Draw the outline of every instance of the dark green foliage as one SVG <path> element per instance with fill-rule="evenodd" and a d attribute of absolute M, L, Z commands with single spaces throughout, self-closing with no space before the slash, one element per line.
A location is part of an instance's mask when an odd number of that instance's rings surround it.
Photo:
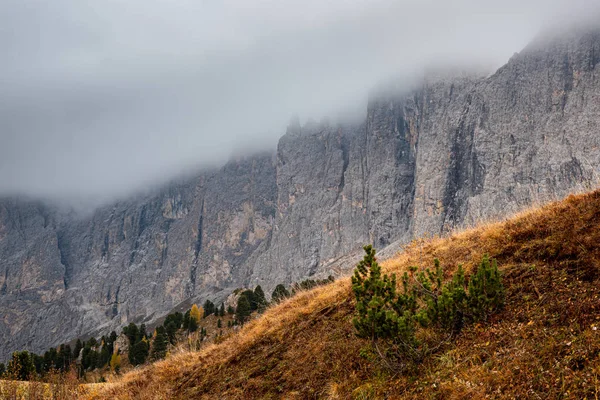
<path fill-rule="evenodd" d="M 149 352 L 149 344 L 148 340 L 144 337 L 143 339 L 139 341 L 130 349 L 128 357 L 131 364 L 135 366 L 138 365 L 143 364 L 148 356 Z"/>
<path fill-rule="evenodd" d="M 189 332 L 193 332 L 197 331 L 198 327 L 198 323 L 195 318 L 191 318 L 190 316 L 188 324 L 188 330 Z"/>
<path fill-rule="evenodd" d="M 103 345 L 100 351 L 96 366 L 97 368 L 101 368 L 108 364 L 112 355 L 112 352 L 110 348 L 113 347 L 106 344 L 104 345 Z"/>
<path fill-rule="evenodd" d="M 215 313 L 216 309 L 215 305 L 209 300 L 206 300 L 203 306 L 204 312 L 204 318 Z"/>
<path fill-rule="evenodd" d="M 233 306 L 229 305 L 227 309 L 227 313 L 230 315 L 233 315 L 235 312 L 235 308 L 234 310 Z"/>
<path fill-rule="evenodd" d="M 57 354 L 55 364 L 55 368 L 61 371 L 68 371 L 72 358 L 72 352 L 70 346 L 67 344 L 60 346 Z"/>
<path fill-rule="evenodd" d="M 223 317 L 225 314 L 225 310 L 224 303 L 221 303 L 221 305 L 219 309 L 218 315 L 221 317 Z"/>
<path fill-rule="evenodd" d="M 231 326 L 231 321 L 228 321 L 227 326 L 229 329 Z"/>
<path fill-rule="evenodd" d="M 486 320 L 487 316 L 499 309 L 503 306 L 505 295 L 504 288 L 500 274 L 498 270 L 496 260 L 490 261 L 486 255 L 476 271 L 470 278 L 468 286 L 468 304 L 473 319 L 478 320 Z"/>
<path fill-rule="evenodd" d="M 87 345 L 90 347 L 94 347 L 98 344 L 96 338 L 93 337 L 88 340 Z"/>
<path fill-rule="evenodd" d="M 171 344 L 175 344 L 176 342 L 176 334 L 178 330 L 178 326 L 177 326 L 175 321 L 169 321 L 169 323 L 164 324 L 164 328 Z M 188 323 L 188 328 L 189 326 L 189 321 Z"/>
<path fill-rule="evenodd" d="M 130 345 L 133 346 L 136 342 L 136 340 L 139 336 L 139 332 L 138 328 L 135 323 L 132 322 L 127 326 L 123 328 L 123 333 L 128 337 Z"/>
<path fill-rule="evenodd" d="M 190 316 L 190 310 L 187 310 L 183 317 L 182 326 L 182 328 L 185 330 L 189 330 Z"/>
<path fill-rule="evenodd" d="M 37 354 L 33 353 L 31 353 L 32 360 L 34 364 L 36 372 L 40 376 L 46 373 L 45 367 L 44 364 L 44 358 L 41 356 Z"/>
<path fill-rule="evenodd" d="M 158 360 L 164 358 L 166 354 L 169 341 L 168 334 L 163 326 L 156 327 L 156 335 L 154 339 L 152 344 L 152 348 L 151 359 L 154 360 Z"/>
<path fill-rule="evenodd" d="M 139 341 L 148 336 L 147 333 L 145 324 L 141 324 L 141 325 L 138 331 L 138 335 L 136 338 L 136 342 Z"/>
<path fill-rule="evenodd" d="M 78 358 L 80 353 L 83 348 L 83 344 L 81 340 L 79 339 L 77 339 L 73 352 L 73 358 L 76 359 Z"/>
<path fill-rule="evenodd" d="M 292 296 L 299 291 L 305 290 L 309 290 L 319 286 L 325 285 L 329 283 L 334 282 L 335 278 L 330 275 L 327 279 L 317 280 L 307 279 L 298 283 L 294 283 L 292 286 Z"/>
<path fill-rule="evenodd" d="M 242 325 L 245 323 L 251 314 L 251 308 L 250 303 L 247 297 L 242 295 L 239 299 L 238 302 L 235 315 L 237 321 Z"/>
<path fill-rule="evenodd" d="M 221 328 L 222 326 L 222 324 L 221 319 L 218 319 L 217 324 L 217 328 Z"/>
<path fill-rule="evenodd" d="M 6 367 L 4 363 L 0 363 L 0 378 L 4 377 L 3 376 L 6 372 Z"/>
<path fill-rule="evenodd" d="M 82 362 L 81 364 L 84 371 L 92 370 L 96 368 L 97 364 L 98 364 L 99 354 L 96 350 L 90 347 L 88 343 L 82 350 Z"/>
<path fill-rule="evenodd" d="M 43 357 L 44 359 L 44 369 L 47 373 L 50 369 L 56 368 L 56 365 L 57 353 L 55 348 L 50 348 L 49 350 L 45 352 Z"/>
<path fill-rule="evenodd" d="M 366 254 L 356 267 L 352 281 L 352 289 L 356 298 L 356 315 L 353 321 L 358 337 L 370 339 L 374 343 L 380 339 L 388 339 L 393 343 L 394 347 L 398 347 L 412 354 L 418 345 L 415 335 L 415 300 L 409 292 L 396 296 L 396 275 L 389 276 L 381 274 L 381 269 L 375 258 L 375 250 L 370 246 L 365 246 L 364 249 Z"/>
<path fill-rule="evenodd" d="M 372 348 L 364 354 L 375 354 L 385 367 L 393 369 L 404 368 L 420 359 L 428 352 L 426 343 L 421 343 L 416 337 L 416 331 L 419 326 L 433 326 L 447 332 L 451 338 L 460 332 L 464 323 L 485 319 L 502 306 L 504 299 L 504 290 L 496 263 L 485 256 L 481 264 L 470 280 L 467 287 L 464 271 L 461 266 L 449 282 L 444 283 L 442 267 L 437 259 L 434 270 L 427 269 L 420 271 L 413 267 L 402 277 L 402 291 L 397 294 L 395 274 L 390 276 L 381 273 L 381 269 L 375 258 L 375 250 L 370 246 L 364 246 L 365 256 L 356 267 L 352 281 L 352 289 L 356 298 L 356 314 L 353 320 L 357 336 L 371 340 Z"/>
<path fill-rule="evenodd" d="M 250 306 L 250 311 L 256 311 L 257 309 L 257 304 L 255 296 L 253 291 L 251 290 L 244 290 L 240 296 L 240 300 L 242 297 L 246 297 Z M 238 305 L 239 303 L 239 298 L 238 300 Z"/>
<path fill-rule="evenodd" d="M 34 376 L 36 372 L 36 368 L 33 359 L 32 355 L 27 351 L 17 351 L 12 354 L 12 357 L 7 366 L 7 373 L 12 379 L 21 380 L 29 380 Z"/>
<path fill-rule="evenodd" d="M 283 284 L 278 284 L 275 288 L 273 292 L 271 297 L 273 302 L 277 303 L 285 299 L 286 298 L 290 297 L 290 294 Z"/>
<path fill-rule="evenodd" d="M 180 329 L 182 326 L 184 318 L 183 314 L 179 312 L 174 312 L 176 313 L 168 314 L 163 323 L 165 327 L 170 324 L 174 326 L 176 329 Z M 189 319 L 189 315 L 188 313 L 188 317 Z"/>
<path fill-rule="evenodd" d="M 264 312 L 264 311 L 267 307 L 268 303 L 265 296 L 264 292 L 259 284 L 255 289 L 253 295 L 254 295 L 254 299 L 256 306 L 256 310 L 260 313 Z"/>

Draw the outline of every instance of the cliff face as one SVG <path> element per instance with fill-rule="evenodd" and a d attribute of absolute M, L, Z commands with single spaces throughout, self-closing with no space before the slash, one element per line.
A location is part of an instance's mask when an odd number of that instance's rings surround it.
<path fill-rule="evenodd" d="M 509 213 L 531 203 L 565 195 L 569 191 L 595 184 L 600 160 L 598 128 L 600 123 L 600 31 L 571 32 L 553 40 L 534 42 L 494 74 L 485 78 L 458 77 L 426 81 L 415 91 L 377 96 L 370 101 L 365 122 L 355 126 L 292 123 L 279 143 L 276 153 L 259 155 L 231 162 L 218 171 L 208 172 L 155 193 L 100 209 L 87 219 L 65 219 L 44 204 L 12 199 L 0 203 L 0 360 L 16 349 L 41 350 L 76 337 L 115 329 L 131 321 L 153 320 L 186 300 L 223 299 L 234 287 L 261 285 L 269 292 L 279 282 L 289 283 L 311 276 L 323 276 L 353 267 L 355 253 L 367 242 L 381 248 L 424 234 L 439 234 L 453 227 Z"/>

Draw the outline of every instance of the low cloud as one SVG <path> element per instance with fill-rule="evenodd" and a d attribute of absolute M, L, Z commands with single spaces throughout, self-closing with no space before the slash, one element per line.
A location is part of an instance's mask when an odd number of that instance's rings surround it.
<path fill-rule="evenodd" d="M 399 76 L 410 76 L 426 66 L 451 64 L 499 66 L 560 14 L 578 15 L 589 8 L 592 1 L 540 0 L 483 1 L 479 0 L 285 0 L 95 0 L 4 0 L 0 6 L 0 47 L 3 55 L 0 78 L 0 195 L 18 194 L 71 201 L 93 198 L 94 202 L 107 201 L 165 181 L 185 171 L 222 164 L 234 152 L 274 147 L 291 115 L 298 114 L 302 119 L 360 115 L 370 90 L 381 81 Z"/>

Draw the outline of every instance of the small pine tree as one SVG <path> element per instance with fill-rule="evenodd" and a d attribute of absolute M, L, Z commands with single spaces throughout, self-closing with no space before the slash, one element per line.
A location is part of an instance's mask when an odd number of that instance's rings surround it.
<path fill-rule="evenodd" d="M 136 341 L 140 341 L 144 338 L 147 337 L 147 333 L 145 324 L 142 323 L 140 327 L 138 332 L 138 336 L 136 337 Z"/>
<path fill-rule="evenodd" d="M 227 313 L 230 315 L 233 315 L 235 312 L 235 308 L 234 310 L 233 306 L 229 305 L 227 309 Z"/>
<path fill-rule="evenodd" d="M 79 357 L 80 353 L 83 348 L 83 344 L 81 340 L 79 339 L 77 339 L 73 352 L 73 358 L 76 359 Z"/>
<path fill-rule="evenodd" d="M 132 365 L 136 366 L 144 363 L 145 362 L 149 352 L 149 345 L 148 340 L 144 337 L 131 348 L 129 352 L 129 360 Z"/>
<path fill-rule="evenodd" d="M 290 295 L 290 294 L 283 284 L 278 284 L 275 288 L 273 292 L 271 297 L 273 302 L 277 303 L 291 296 Z"/>
<path fill-rule="evenodd" d="M 357 300 L 356 308 L 357 314 L 353 321 L 358 336 L 369 339 L 374 342 L 382 338 L 395 338 L 411 346 L 415 346 L 414 329 L 414 321 L 411 308 L 413 300 L 408 293 L 401 297 L 401 301 L 397 301 L 396 290 L 396 275 L 389 276 L 381 274 L 381 268 L 375 259 L 375 250 L 369 245 L 364 247 L 365 255 L 356 268 L 352 280 L 352 289 Z"/>
<path fill-rule="evenodd" d="M 249 317 L 251 313 L 251 309 L 249 299 L 245 296 L 240 296 L 237 306 L 236 311 L 236 319 L 242 326 L 244 323 Z"/>
<path fill-rule="evenodd" d="M 176 341 L 176 337 L 177 331 L 178 329 L 175 321 L 169 321 L 164 327 L 165 330 L 169 339 L 169 342 L 174 345 Z M 189 321 L 188 323 L 188 328 L 189 326 Z"/>
<path fill-rule="evenodd" d="M 39 376 L 43 375 L 46 371 L 44 369 L 44 361 L 43 357 L 37 354 L 33 353 L 31 353 L 32 358 L 35 368 L 36 372 Z"/>
<path fill-rule="evenodd" d="M 215 306 L 211 301 L 207 299 L 204 304 L 203 309 L 204 307 L 204 313 L 203 317 L 206 318 L 206 317 L 215 313 Z"/>
<path fill-rule="evenodd" d="M 50 348 L 49 350 L 44 353 L 44 368 L 45 372 L 47 372 L 51 369 L 56 367 L 56 361 L 57 353 L 55 348 Z"/>
<path fill-rule="evenodd" d="M 3 376 L 6 372 L 6 367 L 4 363 L 0 363 L 0 378 L 4 377 Z"/>
<path fill-rule="evenodd" d="M 130 346 L 134 346 L 136 342 L 136 338 L 138 340 L 139 330 L 135 323 L 132 322 L 127 326 L 123 328 L 123 333 L 127 336 L 129 340 Z M 90 345 L 91 348 L 94 345 Z"/>
<path fill-rule="evenodd" d="M 257 310 L 257 305 L 253 290 L 245 290 L 241 293 L 240 297 L 246 297 L 250 305 L 250 308 L 251 312 Z M 238 301 L 239 303 L 239 298 Z"/>
<path fill-rule="evenodd" d="M 221 319 L 218 319 L 217 324 L 217 328 L 221 328 L 222 326 L 222 324 Z"/>
<path fill-rule="evenodd" d="M 256 304 L 256 308 L 259 313 L 263 313 L 267 306 L 267 301 L 264 292 L 259 284 L 255 289 L 254 292 L 254 300 Z"/>
<path fill-rule="evenodd" d="M 488 315 L 498 310 L 503 306 L 505 295 L 500 273 L 498 269 L 496 259 L 491 262 L 486 254 L 481 263 L 474 274 L 470 278 L 468 286 L 468 303 L 473 320 L 486 320 Z"/>
<path fill-rule="evenodd" d="M 185 330 L 189 330 L 190 316 L 190 310 L 187 310 L 183 317 L 182 328 Z"/>
<path fill-rule="evenodd" d="M 225 313 L 225 309 L 224 304 L 222 301 L 220 308 L 219 309 L 219 315 L 220 317 L 224 317 Z"/>
<path fill-rule="evenodd" d="M 152 348 L 151 359 L 154 360 L 158 360 L 164 358 L 166 354 L 169 341 L 168 335 L 164 327 L 160 326 L 155 329 L 155 336 L 152 344 Z"/>

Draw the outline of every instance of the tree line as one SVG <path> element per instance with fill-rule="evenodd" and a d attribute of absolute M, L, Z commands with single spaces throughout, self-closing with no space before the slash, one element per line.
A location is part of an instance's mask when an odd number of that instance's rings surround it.
<path fill-rule="evenodd" d="M 184 336 L 199 331 L 199 342 L 203 341 L 207 336 L 206 329 L 201 326 L 201 320 L 213 314 L 217 319 L 217 330 L 222 328 L 222 318 L 227 314 L 234 318 L 227 323 L 228 328 L 246 323 L 254 312 L 263 313 L 270 304 L 276 304 L 294 295 L 300 291 L 309 289 L 332 282 L 335 278 L 331 277 L 321 280 L 308 279 L 291 285 L 289 289 L 283 284 L 277 284 L 271 295 L 271 302 L 267 301 L 264 291 L 259 284 L 254 290 L 248 289 L 244 290 L 238 289 L 239 297 L 235 309 L 231 304 L 226 308 L 223 302 L 219 307 L 207 299 L 202 307 L 194 304 L 185 313 L 177 312 L 168 314 L 161 325 L 157 326 L 150 334 L 145 324 L 137 325 L 133 322 L 122 328 L 121 332 L 127 339 L 128 348 L 127 357 L 130 365 L 135 366 L 143 364 L 147 361 L 156 361 L 166 357 L 170 346 L 175 346 L 178 342 L 178 334 Z M 107 368 L 118 373 L 121 368 L 121 358 L 124 352 L 117 345 L 118 334 L 113 330 L 109 335 L 102 336 L 99 340 L 93 337 L 86 340 L 77 339 L 73 348 L 67 343 L 51 348 L 40 355 L 26 350 L 14 352 L 7 364 L 0 363 L 0 376 L 18 380 L 28 380 L 34 377 L 43 378 L 51 372 L 65 373 L 76 367 L 78 377 L 83 377 L 85 373 L 97 369 Z M 217 336 L 223 335 L 221 330 Z"/>

